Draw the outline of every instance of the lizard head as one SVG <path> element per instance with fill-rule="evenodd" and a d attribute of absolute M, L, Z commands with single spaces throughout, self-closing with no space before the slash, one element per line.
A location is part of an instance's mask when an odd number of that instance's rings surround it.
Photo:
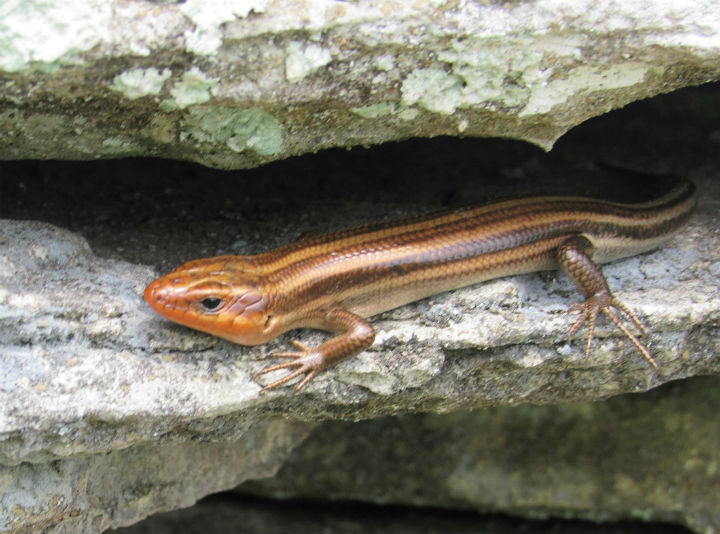
<path fill-rule="evenodd" d="M 249 257 L 233 256 L 220 256 L 189 262 L 150 283 L 145 290 L 144 297 L 152 309 L 164 317 L 185 326 L 215 335 L 243 345 L 263 344 L 276 336 L 272 312 L 269 308 L 269 298 L 262 288 L 262 275 Z"/>

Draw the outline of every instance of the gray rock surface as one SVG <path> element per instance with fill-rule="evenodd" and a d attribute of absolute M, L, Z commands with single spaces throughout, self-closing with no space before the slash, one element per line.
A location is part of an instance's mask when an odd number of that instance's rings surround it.
<path fill-rule="evenodd" d="M 109 421 L 94 421 L 88 416 L 85 432 L 103 443 L 104 453 L 57 456 L 52 461 L 35 463 L 26 461 L 14 466 L 0 465 L 0 504 L 3 510 L 0 519 L 0 532 L 56 532 L 60 533 L 101 532 L 108 528 L 135 523 L 150 514 L 191 506 L 201 496 L 231 488 L 246 480 L 271 476 L 285 460 L 290 450 L 306 437 L 311 426 L 279 419 L 255 423 L 239 437 L 229 440 L 217 439 L 207 434 L 194 440 L 164 441 L 159 435 L 157 440 L 143 445 L 131 445 L 132 440 L 121 429 L 112 443 L 96 428 L 113 426 Z M 75 432 L 71 421 L 62 431 Z"/>
<path fill-rule="evenodd" d="M 396 504 L 507 513 L 535 518 L 572 517 L 600 521 L 637 520 L 683 524 L 699 533 L 720 532 L 720 422 L 715 414 L 720 403 L 720 378 L 716 376 L 676 381 L 643 395 L 625 395 L 601 402 L 537 406 L 503 407 L 441 415 L 408 415 L 356 423 L 322 423 L 292 455 L 274 478 L 242 484 L 240 492 L 284 498 L 371 502 L 384 505 Z"/>
<path fill-rule="evenodd" d="M 624 392 L 642 392 L 666 381 L 718 371 L 717 296 L 718 202 L 717 186 L 703 181 L 704 197 L 688 229 L 663 250 L 607 266 L 605 271 L 619 296 L 650 321 L 653 351 L 662 371 L 655 377 L 640 356 L 606 325 L 599 329 L 599 343 L 589 361 L 563 341 L 569 320 L 563 309 L 576 298 L 570 282 L 552 274 L 515 277 L 445 294 L 384 314 L 376 324 L 379 336 L 372 349 L 319 376 L 302 394 L 291 396 L 284 390 L 260 397 L 251 375 L 266 364 L 257 358 L 285 344 L 286 338 L 263 347 L 242 348 L 171 325 L 150 313 L 139 294 L 154 274 L 149 268 L 94 256 L 83 238 L 44 223 L 3 221 L 0 228 L 2 347 L 0 442 L 4 487 L 15 489 L 1 494 L 3 530 L 20 531 L 40 525 L 52 531 L 95 530 L 126 524 L 155 511 L 186 505 L 207 493 L 258 475 L 257 466 L 225 461 L 237 440 L 261 456 L 271 454 L 280 466 L 274 435 L 262 441 L 252 433 L 280 412 L 287 422 L 277 423 L 283 452 L 305 436 L 306 429 L 286 420 L 355 419 L 419 411 L 446 412 L 457 408 L 601 399 Z M 197 477 L 196 442 L 220 441 L 218 457 L 207 451 L 208 465 L 202 473 L 223 472 L 223 478 Z M 110 486 L 85 483 L 115 465 L 131 471 Z M 179 465 L 176 454 L 188 459 L 193 468 L 180 469 L 169 490 L 163 481 L 167 463 L 155 459 L 166 457 L 172 465 Z M 304 333 L 299 338 L 317 344 L 320 334 Z M 142 499 L 136 497 L 138 485 L 146 489 Z"/>
<path fill-rule="evenodd" d="M 151 318 L 142 305 L 141 291 L 151 271 L 147 268 L 94 257 L 84 239 L 45 223 L 0 220 L 0 301 L 2 366 L 0 370 L 0 532 L 99 532 L 113 526 L 133 523 L 154 512 L 191 505 L 202 495 L 228 489 L 249 478 L 271 476 L 291 449 L 306 436 L 312 425 L 251 414 L 257 399 L 254 383 L 250 390 L 229 384 L 225 370 L 213 371 L 214 359 L 200 361 L 180 357 L 185 350 L 200 357 L 191 340 L 175 344 L 175 356 L 148 351 Z M 172 360 L 181 361 L 187 384 L 176 373 L 164 373 Z M 218 405 L 208 391 L 214 389 L 226 398 Z M 235 413 L 236 402 L 248 409 L 241 414 Z"/>
<path fill-rule="evenodd" d="M 681 377 L 718 372 L 718 169 L 716 92 L 705 88 L 647 102 L 583 126 L 548 155 L 519 144 L 470 140 L 415 141 L 415 153 L 394 145 L 379 150 L 332 153 L 325 167 L 307 163 L 318 158 L 287 161 L 244 173 L 220 173 L 167 161 L 101 162 L 94 164 L 2 164 L 0 210 L 5 218 L 0 227 L 0 518 L 0 530 L 94 531 L 125 524 L 155 512 L 187 505 L 202 496 L 245 480 L 269 475 L 317 419 L 355 420 L 421 411 L 438 412 L 491 406 L 597 400 L 626 392 L 640 392 Z M 443 206 L 444 199 L 465 203 L 493 196 L 493 177 L 511 192 L 545 180 L 561 191 L 589 184 L 593 167 L 586 160 L 620 162 L 658 172 L 676 169 L 699 184 L 701 203 L 688 228 L 663 249 L 605 267 L 612 288 L 649 323 L 651 349 L 662 369 L 657 378 L 618 333 L 602 322 L 595 352 L 587 363 L 577 348 L 564 344 L 569 318 L 563 311 L 579 296 L 565 276 L 549 273 L 515 277 L 434 297 L 375 318 L 380 335 L 373 349 L 322 374 L 299 396 L 280 391 L 260 398 L 252 374 L 267 364 L 258 358 L 286 345 L 293 336 L 313 344 L 323 335 L 297 331 L 263 347 L 243 348 L 173 325 L 151 314 L 141 299 L 142 287 L 157 274 L 184 260 L 216 253 L 259 251 L 295 238 L 300 231 L 326 229 Z M 660 498 L 652 516 L 703 524 L 695 509 L 669 510 Z M 698 488 L 703 468 L 711 478 L 714 464 L 701 458 L 700 467 L 685 470 Z M 546 513 L 571 515 L 571 508 L 548 503 Z M 586 161 L 570 170 L 556 164 L 565 157 Z M 363 194 L 353 186 L 369 183 Z M 698 423 L 705 433 L 714 427 Z"/>
<path fill-rule="evenodd" d="M 567 130 L 587 119 L 639 99 L 720 78 L 720 16 L 714 0 L 686 0 L 675 2 L 543 0 L 532 2 L 474 2 L 435 0 L 404 2 L 323 0 L 314 2 L 251 0 L 218 3 L 199 0 L 172 2 L 109 0 L 71 1 L 8 0 L 4 2 L 0 33 L 0 128 L 5 134 L 0 159 L 42 158 L 85 159 L 128 156 L 159 156 L 196 161 L 222 168 L 241 168 L 334 146 L 368 145 L 392 140 L 443 135 L 500 136 L 526 140 L 548 148 Z"/>
<path fill-rule="evenodd" d="M 258 398 L 259 385 L 251 375 L 268 364 L 261 358 L 287 343 L 287 337 L 259 347 L 242 347 L 174 325 L 152 313 L 141 298 L 143 287 L 156 275 L 150 268 L 94 257 L 83 238 L 43 223 L 8 221 L 2 222 L 2 283 L 4 372 L 2 401 L 7 428 L 25 428 L 22 440 L 6 440 L 3 455 L 6 462 L 46 460 L 56 455 L 99 452 L 96 434 L 56 436 L 40 426 L 30 436 L 25 424 L 41 415 L 45 426 L 52 420 L 79 421 L 91 415 L 93 419 L 131 422 L 133 441 L 140 442 L 171 434 L 191 420 L 225 416 L 249 409 L 259 415 L 281 405 L 287 417 L 311 420 L 327 417 L 329 409 L 341 411 L 352 405 L 352 418 L 426 409 L 445 410 L 511 403 L 599 399 L 625 392 L 642 391 L 667 381 L 717 371 L 718 360 L 708 357 L 716 347 L 711 336 L 720 298 L 716 293 L 719 203 L 716 183 L 700 182 L 704 195 L 689 227 L 661 250 L 608 265 L 604 270 L 616 294 L 650 323 L 651 345 L 661 370 L 657 377 L 617 330 L 603 323 L 592 358 L 587 362 L 581 350 L 565 344 L 565 334 L 573 319 L 564 312 L 578 297 L 570 280 L 554 272 L 501 279 L 440 295 L 388 312 L 375 321 L 378 338 L 368 351 L 317 377 L 300 396 L 288 397 L 283 390 Z M 295 336 L 310 344 L 319 342 L 325 335 L 306 331 Z M 148 416 L 152 423 L 139 428 L 136 417 Z"/>

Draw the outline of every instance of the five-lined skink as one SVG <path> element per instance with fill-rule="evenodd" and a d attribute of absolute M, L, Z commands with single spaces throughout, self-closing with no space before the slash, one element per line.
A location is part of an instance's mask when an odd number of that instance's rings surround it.
<path fill-rule="evenodd" d="M 191 261 L 151 283 L 144 292 L 145 299 L 156 312 L 175 322 L 248 346 L 264 343 L 293 328 L 314 328 L 338 334 L 315 348 L 293 341 L 296 351 L 274 353 L 270 356 L 288 360 L 265 368 L 258 375 L 288 368 L 288 374 L 262 388 L 264 392 L 302 376 L 294 389 L 299 390 L 322 370 L 372 345 L 376 332 L 365 318 L 434 294 L 504 276 L 560 268 L 567 272 L 585 299 L 571 308 L 581 314 L 570 328 L 568 339 L 587 321 L 588 331 L 585 354 L 590 355 L 597 315 L 603 313 L 623 332 L 656 371 L 658 367 L 645 345 L 630 331 L 629 322 L 645 337 L 645 330 L 635 314 L 614 297 L 598 264 L 652 250 L 669 240 L 687 221 L 696 203 L 695 185 L 683 179 L 670 192 L 655 200 L 636 204 L 613 203 L 584 197 L 550 196 L 524 198 L 456 210 L 393 223 L 373 224 L 320 236 L 310 236 L 263 254 L 244 256 L 229 255 Z M 617 312 L 629 318 L 623 322 Z"/>

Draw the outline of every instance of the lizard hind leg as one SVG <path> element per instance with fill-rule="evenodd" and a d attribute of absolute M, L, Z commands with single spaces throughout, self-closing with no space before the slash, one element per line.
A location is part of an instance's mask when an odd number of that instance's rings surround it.
<path fill-rule="evenodd" d="M 627 316 L 643 338 L 647 337 L 646 329 L 635 313 L 613 295 L 601 270 L 591 259 L 593 248 L 591 242 L 583 236 L 573 236 L 563 243 L 558 250 L 558 260 L 562 268 L 569 275 L 585 298 L 583 302 L 575 303 L 568 312 L 580 312 L 580 315 L 571 327 L 568 333 L 568 343 L 581 326 L 586 322 L 588 323 L 588 333 L 585 351 L 585 357 L 589 358 L 594 338 L 595 325 L 597 317 L 601 313 L 610 319 L 623 334 L 630 340 L 657 373 L 658 366 L 646 346 L 631 332 L 626 323 L 617 315 L 616 310 Z"/>

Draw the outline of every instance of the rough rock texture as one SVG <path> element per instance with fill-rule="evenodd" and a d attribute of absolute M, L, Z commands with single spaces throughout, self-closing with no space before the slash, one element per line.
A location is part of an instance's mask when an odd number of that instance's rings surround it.
<path fill-rule="evenodd" d="M 312 2 L 255 0 L 166 2 L 115 0 L 10 0 L 3 3 L 0 24 L 0 128 L 4 133 L 0 157 L 85 159 L 145 155 L 184 159 L 224 168 L 241 168 L 334 146 L 366 145 L 416 136 L 456 135 L 499 136 L 527 140 L 547 148 L 570 128 L 592 117 L 641 98 L 720 78 L 720 13 L 714 0 L 685 0 L 677 2 L 544 0 L 532 2 L 479 2 L 443 0 L 409 2 L 321 0 Z"/>
<path fill-rule="evenodd" d="M 450 414 L 401 416 L 358 423 L 324 423 L 293 453 L 275 478 L 243 484 L 238 491 L 286 498 L 299 497 L 323 500 L 341 500 L 496 511 L 533 517 L 568 516 L 602 521 L 632 518 L 648 521 L 682 523 L 699 532 L 718 532 L 720 525 L 720 422 L 716 416 L 720 400 L 720 377 L 704 377 L 670 383 L 644 395 L 626 395 L 602 402 L 544 406 L 506 407 Z"/>
<path fill-rule="evenodd" d="M 362 418 L 424 410 L 437 412 L 490 405 L 600 399 L 628 391 L 642 391 L 672 379 L 718 371 L 717 294 L 718 189 L 703 183 L 713 196 L 704 199 L 688 230 L 661 251 L 608 266 L 605 270 L 619 295 L 643 316 L 652 318 L 652 350 L 662 370 L 655 378 L 641 357 L 607 326 L 600 329 L 600 341 L 590 361 L 563 342 L 569 319 L 563 309 L 576 298 L 568 281 L 551 275 L 517 277 L 443 295 L 386 314 L 377 322 L 378 338 L 372 349 L 317 378 L 302 395 L 290 396 L 283 390 L 260 398 L 251 374 L 266 365 L 257 357 L 285 344 L 286 339 L 258 348 L 241 348 L 171 325 L 152 315 L 139 297 L 144 284 L 154 276 L 148 268 L 95 257 L 80 237 L 43 223 L 4 221 L 0 227 L 2 346 L 0 446 L 6 492 L 1 495 L 3 530 L 21 531 L 40 526 L 54 531 L 95 530 L 131 522 L 155 511 L 188 504 L 196 498 L 258 474 L 253 462 L 208 457 L 208 467 L 196 466 L 195 442 L 221 441 L 230 451 L 263 421 L 280 413 L 287 419 Z M 98 472 L 113 472 L 113 465 L 132 471 L 111 486 L 90 484 Z M 304 436 L 304 429 L 280 422 L 283 452 Z M 176 467 L 175 453 L 188 458 L 188 465 L 167 482 L 165 454 Z M 247 447 L 262 455 L 271 454 L 273 441 L 250 438 Z M 315 344 L 321 336 L 307 333 L 300 338 Z"/>
<path fill-rule="evenodd" d="M 98 454 L 56 455 L 52 461 L 37 463 L 25 461 L 17 466 L 0 466 L 0 503 L 3 511 L 0 520 L 0 532 L 101 532 L 110 527 L 134 523 L 152 513 L 190 506 L 201 496 L 231 488 L 248 479 L 268 477 L 274 473 L 286 458 L 290 450 L 306 437 L 310 426 L 277 419 L 254 424 L 238 438 L 229 440 L 215 439 L 211 436 L 166 443 L 159 434 L 155 441 L 124 448 L 129 443 L 125 436 L 119 436 L 110 444 L 100 428 L 113 425 L 110 421 L 94 420 L 87 416 L 85 432 L 104 444 L 104 452 Z M 70 423 L 56 432 L 61 433 L 77 432 Z"/>
<path fill-rule="evenodd" d="M 584 126 L 558 143 L 551 155 L 513 142 L 440 139 L 291 160 L 240 173 L 225 173 L 164 161 L 135 161 L 74 164 L 2 163 L 0 175 L 0 213 L 13 219 L 40 219 L 55 223 L 3 220 L 0 232 L 0 512 L 0 530 L 93 531 L 128 523 L 153 512 L 186 505 L 209 492 L 270 473 L 308 430 L 304 422 L 322 419 L 353 420 L 425 410 L 435 412 L 531 402 L 588 401 L 651 388 L 673 379 L 718 371 L 718 226 L 719 220 L 717 88 L 701 88 L 639 104 Z M 688 228 L 663 249 L 605 267 L 612 288 L 649 323 L 651 348 L 662 370 L 655 379 L 642 358 L 604 321 L 593 357 L 588 361 L 564 341 L 570 319 L 563 312 L 578 296 L 566 277 L 552 273 L 516 277 L 438 296 L 386 314 L 375 321 L 380 335 L 373 349 L 322 374 L 303 393 L 292 396 L 283 391 L 260 397 L 252 373 L 267 364 L 258 358 L 286 344 L 292 336 L 314 344 L 322 335 L 298 331 L 264 347 L 242 348 L 170 324 L 151 314 L 141 300 L 142 287 L 158 272 L 184 260 L 212 253 L 259 251 L 296 237 L 298 233 L 481 200 L 492 191 L 525 191 L 539 182 L 566 193 L 572 186 L 589 187 L 598 159 L 656 171 L 676 170 L 696 181 L 701 192 L 700 205 Z M 680 511 L 659 501 L 651 516 L 703 524 L 697 509 Z M 690 454 L 684 475 L 713 477 L 713 459 Z M 637 179 L 602 176 L 600 193 L 623 195 L 621 188 Z M 549 502 L 544 512 L 572 515 L 573 508 Z M 542 512 L 538 503 L 519 502 L 517 507 Z M 706 515 L 704 529 L 718 528 L 713 515 Z M 629 512 L 608 507 L 608 515 Z M 601 517 L 604 510 L 598 505 L 592 516 Z M 579 165 L 562 166 L 568 158 Z"/>
<path fill-rule="evenodd" d="M 657 376 L 617 330 L 603 323 L 591 360 L 564 342 L 571 319 L 564 311 L 578 298 L 570 280 L 554 273 L 506 278 L 438 296 L 382 314 L 376 324 L 377 340 L 368 351 L 317 377 L 303 394 L 292 397 L 281 390 L 261 398 L 252 374 L 268 364 L 259 358 L 286 344 L 287 337 L 258 347 L 241 347 L 173 325 L 152 313 L 141 298 L 142 289 L 156 275 L 148 268 L 95 257 L 81 237 L 43 223 L 2 221 L 0 297 L 3 308 L 3 388 L 0 399 L 3 409 L 3 462 L 46 461 L 57 456 L 102 452 L 109 442 L 120 440 L 124 447 L 157 439 L 188 438 L 198 432 L 218 432 L 212 417 L 266 416 L 281 407 L 286 417 L 310 420 L 331 417 L 367 418 L 383 414 L 422 410 L 444 411 L 504 403 L 541 403 L 604 398 L 621 393 L 645 390 L 670 380 L 717 371 L 715 329 L 720 297 L 716 292 L 720 193 L 715 182 L 701 182 L 705 196 L 687 229 L 660 251 L 608 265 L 604 270 L 618 296 L 643 317 L 651 317 L 652 349 L 661 371 Z M 233 425 L 221 430 L 224 439 L 240 436 L 244 428 Z M 299 335 L 304 342 L 317 344 L 324 334 L 307 332 Z M 114 424 L 80 432 L 89 419 Z"/>

